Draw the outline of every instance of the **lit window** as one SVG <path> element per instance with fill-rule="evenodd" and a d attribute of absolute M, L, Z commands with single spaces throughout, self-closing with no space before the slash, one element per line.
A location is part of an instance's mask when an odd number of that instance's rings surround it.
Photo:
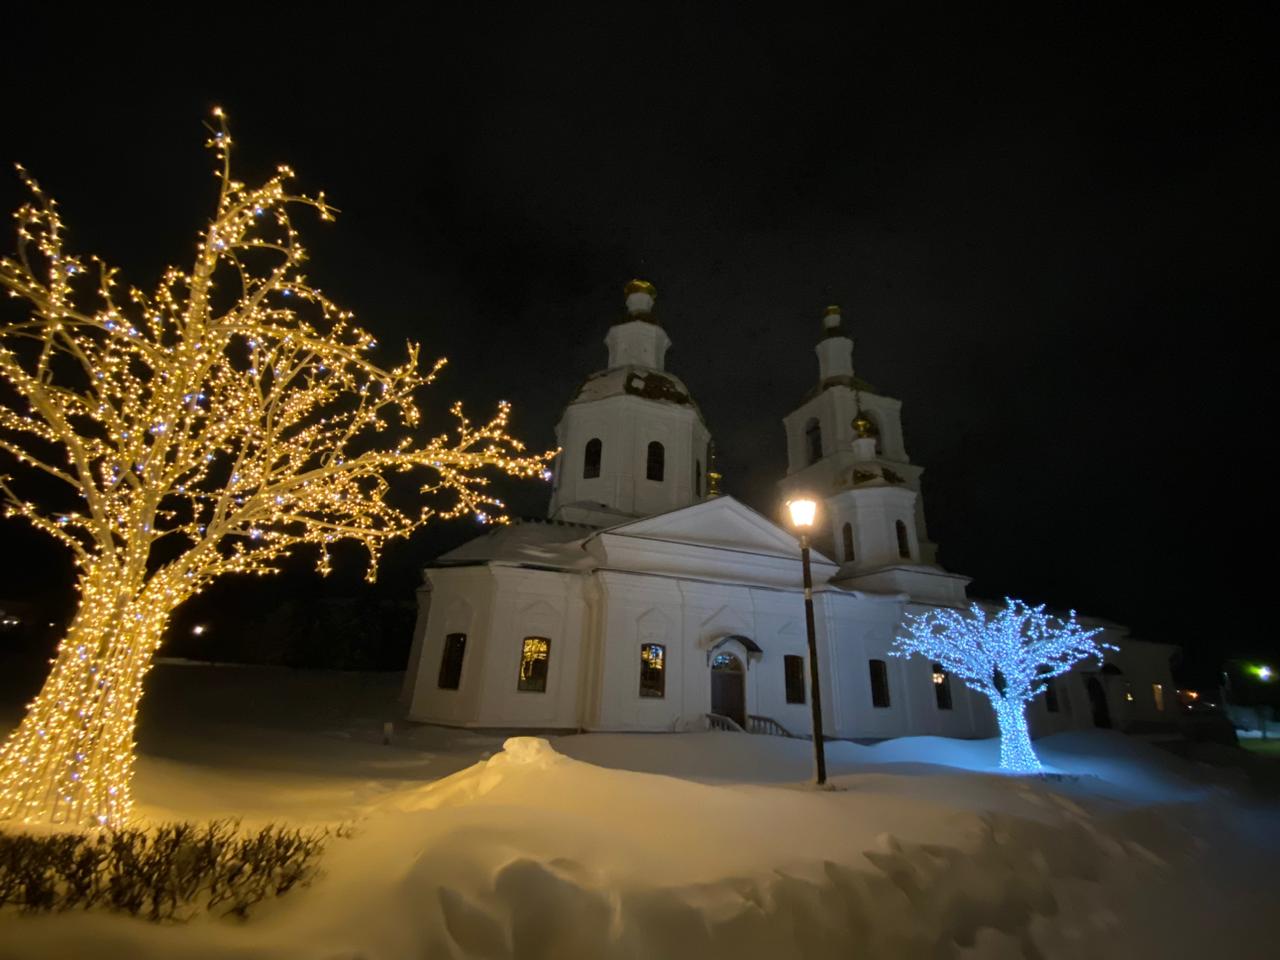
<path fill-rule="evenodd" d="M 1165 707 L 1163 685 L 1159 683 L 1152 683 L 1153 698 L 1157 711 L 1164 711 Z"/>
<path fill-rule="evenodd" d="M 940 663 L 932 663 L 932 680 L 937 708 L 941 710 L 953 710 L 952 694 L 948 675 Z"/>
<path fill-rule="evenodd" d="M 518 686 L 518 690 L 532 692 L 545 692 L 549 662 L 550 639 L 542 637 L 525 637 L 523 641 Z"/>
<path fill-rule="evenodd" d="M 466 640 L 466 633 L 451 633 L 446 636 L 438 677 L 438 688 L 454 690 L 459 689 L 460 677 L 465 652 Z"/>
<path fill-rule="evenodd" d="M 890 694 L 886 661 L 874 659 L 869 661 L 869 667 L 873 706 L 879 708 L 890 708 Z"/>
<path fill-rule="evenodd" d="M 821 459 L 823 454 L 820 422 L 815 418 L 809 421 L 805 428 L 805 437 L 808 460 L 810 464 L 815 463 Z"/>
<path fill-rule="evenodd" d="M 1128 681 L 1125 681 L 1125 698 L 1126 702 L 1134 702 L 1135 700 L 1132 683 Z"/>
<path fill-rule="evenodd" d="M 851 523 L 845 523 L 842 528 L 842 532 L 844 556 L 844 561 L 851 561 L 855 560 L 853 530 Z"/>
<path fill-rule="evenodd" d="M 911 559 L 911 553 L 907 526 L 901 519 L 896 522 L 896 530 L 898 545 L 899 557 L 906 559 Z"/>
<path fill-rule="evenodd" d="M 784 670 L 786 702 L 790 704 L 805 704 L 804 663 L 804 657 L 797 655 L 784 655 Z"/>
<path fill-rule="evenodd" d="M 663 444 L 657 441 L 653 441 L 648 444 L 647 452 L 646 479 L 654 481 L 660 481 L 664 480 L 665 464 L 665 450 Z"/>
<path fill-rule="evenodd" d="M 600 476 L 602 456 L 602 441 L 598 438 L 592 438 L 586 445 L 584 455 L 583 478 L 596 478 Z"/>
<path fill-rule="evenodd" d="M 665 697 L 665 645 L 656 643 L 646 643 L 641 645 L 640 682 L 639 693 L 640 697 L 659 698 Z"/>

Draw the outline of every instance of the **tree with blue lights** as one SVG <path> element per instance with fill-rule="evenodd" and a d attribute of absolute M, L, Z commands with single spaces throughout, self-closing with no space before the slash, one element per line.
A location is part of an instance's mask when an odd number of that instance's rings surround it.
<path fill-rule="evenodd" d="M 1000 768 L 1017 773 L 1037 773 L 1042 768 L 1031 744 L 1025 713 L 1027 704 L 1046 689 L 1053 678 L 1069 671 L 1077 662 L 1093 656 L 1101 663 L 1105 651 L 1116 647 L 1094 640 L 1101 628 L 1085 629 L 1075 619 L 1075 610 L 1064 620 L 1045 615 L 1044 606 L 1032 607 L 1020 600 L 1006 599 L 1006 607 L 993 615 L 974 602 L 967 613 L 953 609 L 935 609 L 922 614 L 906 614 L 906 634 L 896 637 L 891 655 L 905 658 L 915 654 L 925 656 L 990 700 L 998 721 L 1001 743 Z"/>

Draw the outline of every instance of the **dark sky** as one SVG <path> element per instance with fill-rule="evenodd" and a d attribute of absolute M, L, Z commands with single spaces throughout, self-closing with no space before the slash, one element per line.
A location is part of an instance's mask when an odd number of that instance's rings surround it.
<path fill-rule="evenodd" d="M 719 444 L 726 491 L 769 513 L 785 460 L 780 419 L 816 380 L 815 344 L 823 305 L 838 302 L 854 325 L 858 373 L 903 402 L 909 455 L 925 466 L 926 513 L 944 565 L 974 577 L 977 594 L 1021 596 L 1119 619 L 1146 637 L 1184 643 L 1197 670 L 1221 653 L 1276 651 L 1266 618 L 1274 524 L 1267 459 L 1275 405 L 1271 266 L 1277 164 L 1272 30 L 1240 4 L 1190 14 L 1112 3 L 1097 17 L 1077 9 L 979 13 L 950 6 L 840 4 L 838 16 L 796 13 L 789 4 L 752 19 L 737 5 L 649 3 L 623 16 L 613 5 L 443 8 L 354 5 L 232 17 L 218 6 L 127 19 L 44 21 L 11 12 L 1 65 L 7 96 L 0 159 L 22 161 L 60 200 L 77 250 L 100 253 L 145 287 L 168 261 L 186 261 L 214 198 L 201 122 L 215 103 L 228 109 L 247 179 L 286 161 L 343 211 L 336 225 L 307 224 L 312 277 L 389 346 L 409 336 L 452 361 L 436 400 L 514 401 L 517 430 L 534 445 L 551 445 L 553 424 L 575 385 L 606 358 L 602 340 L 630 276 L 653 280 L 673 346 L 667 362 L 691 387 Z M 59 584 L 70 572 L 11 524 L 0 528 L 12 595 Z M 411 584 L 413 564 L 474 531 L 465 525 L 425 533 L 387 558 L 393 584 Z M 510 490 L 517 512 L 542 513 L 545 486 Z M 2 178 L 0 201 L 11 210 L 22 198 L 15 179 Z"/>

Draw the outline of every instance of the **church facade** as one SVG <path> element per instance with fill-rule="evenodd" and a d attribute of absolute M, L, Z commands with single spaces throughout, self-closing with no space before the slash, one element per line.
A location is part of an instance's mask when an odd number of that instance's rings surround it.
<path fill-rule="evenodd" d="M 425 570 L 403 699 L 408 719 L 463 727 L 542 730 L 667 731 L 702 729 L 725 718 L 744 728 L 810 735 L 809 668 L 798 540 L 778 522 L 717 491 L 710 432 L 687 386 L 664 366 L 670 338 L 654 313 L 655 290 L 634 280 L 626 287 L 626 313 L 607 332 L 608 366 L 585 380 L 560 417 L 548 518 L 501 525 L 437 559 Z M 987 737 L 997 732 L 988 701 L 927 661 L 888 656 L 905 614 L 942 606 L 968 606 L 967 579 L 940 567 L 926 529 L 918 466 L 907 457 L 898 400 L 879 394 L 853 373 L 853 344 L 837 308 L 830 307 L 821 322 L 817 382 L 802 404 L 784 418 L 789 467 L 780 483 L 781 499 L 803 491 L 821 501 L 813 558 L 814 604 L 825 736 L 860 739 L 916 735 Z M 1119 625 L 1084 619 L 1120 648 L 1101 668 L 1090 660 L 1061 678 L 1028 709 L 1034 734 L 1097 726 L 1147 730 L 1172 725 L 1178 704 L 1169 666 L 1173 647 L 1131 639 Z"/>

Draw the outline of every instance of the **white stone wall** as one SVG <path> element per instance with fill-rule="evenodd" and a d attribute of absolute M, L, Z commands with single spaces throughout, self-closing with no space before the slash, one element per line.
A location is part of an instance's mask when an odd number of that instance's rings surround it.
<path fill-rule="evenodd" d="M 702 500 L 695 490 L 696 477 L 700 472 L 705 492 L 707 466 L 706 457 L 710 435 L 693 407 L 654 401 L 631 395 L 622 395 L 591 402 L 570 404 L 557 427 L 557 443 L 562 449 L 555 469 L 556 475 L 548 516 L 572 520 L 563 507 L 583 501 L 599 502 L 626 515 L 643 516 L 665 512 Z M 649 442 L 660 441 L 664 447 L 664 479 L 657 482 L 646 477 Z M 598 478 L 583 477 L 586 445 L 593 437 L 602 441 L 601 469 Z"/>
<path fill-rule="evenodd" d="M 585 681 L 582 675 L 583 634 L 588 613 L 581 576 L 516 567 L 486 565 L 431 570 L 433 600 L 426 622 L 417 678 L 407 714 L 410 719 L 451 725 L 508 728 L 578 729 Z M 546 688 L 544 693 L 517 689 L 523 641 L 526 636 L 546 637 L 551 641 Z M 458 690 L 441 690 L 437 682 L 447 633 L 467 632 L 467 643 Z"/>

